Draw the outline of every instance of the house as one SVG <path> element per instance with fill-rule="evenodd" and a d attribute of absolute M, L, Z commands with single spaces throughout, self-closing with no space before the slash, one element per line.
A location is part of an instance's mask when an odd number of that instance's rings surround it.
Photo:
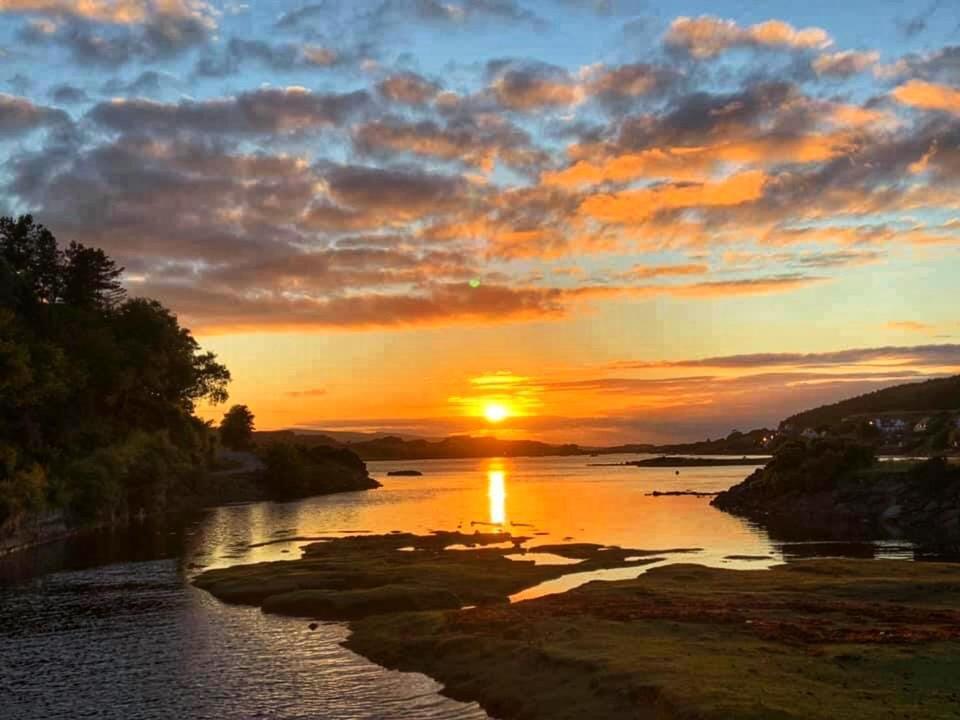
<path fill-rule="evenodd" d="M 905 432 L 908 427 L 907 423 L 903 420 L 898 418 L 889 418 L 879 417 L 870 422 L 883 433 L 889 435 Z"/>
<path fill-rule="evenodd" d="M 816 439 L 820 436 L 814 429 L 810 428 L 805 428 L 800 434 L 801 437 L 808 440 Z"/>
<path fill-rule="evenodd" d="M 923 419 L 916 423 L 913 429 L 914 433 L 922 433 L 927 432 L 928 428 L 929 428 L 930 418 L 928 417 Z"/>

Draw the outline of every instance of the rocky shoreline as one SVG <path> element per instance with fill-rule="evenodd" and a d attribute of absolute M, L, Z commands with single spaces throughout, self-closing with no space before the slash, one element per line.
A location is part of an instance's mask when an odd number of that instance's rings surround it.
<path fill-rule="evenodd" d="M 782 449 L 766 467 L 757 470 L 742 482 L 717 496 L 712 503 L 717 508 L 754 521 L 780 536 L 819 536 L 837 539 L 907 538 L 922 543 L 955 543 L 960 541 L 960 467 L 941 458 L 934 458 L 920 462 L 878 462 L 862 447 L 825 442 L 806 444 L 797 443 Z"/>

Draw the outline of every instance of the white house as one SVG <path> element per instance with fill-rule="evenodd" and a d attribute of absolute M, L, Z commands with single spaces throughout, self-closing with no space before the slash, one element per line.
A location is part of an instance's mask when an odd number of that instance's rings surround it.
<path fill-rule="evenodd" d="M 885 434 L 892 434 L 905 432 L 907 430 L 908 426 L 904 420 L 896 418 L 876 418 L 873 422 L 874 425 Z"/>

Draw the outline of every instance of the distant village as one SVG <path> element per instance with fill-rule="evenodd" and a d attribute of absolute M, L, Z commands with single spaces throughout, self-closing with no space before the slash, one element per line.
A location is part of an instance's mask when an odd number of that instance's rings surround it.
<path fill-rule="evenodd" d="M 870 414 L 856 414 L 843 417 L 839 424 L 815 427 L 799 427 L 789 422 L 782 423 L 777 432 L 765 437 L 762 444 L 771 447 L 775 446 L 787 437 L 798 437 L 809 440 L 820 438 L 852 439 L 876 445 L 880 453 L 914 453 L 918 454 L 949 453 L 960 451 L 960 412 L 953 410 L 934 412 L 889 412 Z"/>

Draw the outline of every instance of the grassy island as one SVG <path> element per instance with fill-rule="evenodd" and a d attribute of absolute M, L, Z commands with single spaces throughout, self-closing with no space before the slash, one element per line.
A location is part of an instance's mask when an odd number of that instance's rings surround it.
<path fill-rule="evenodd" d="M 656 567 L 634 580 L 590 583 L 566 593 L 510 604 L 509 594 L 568 572 L 648 564 L 676 550 L 647 551 L 582 544 L 533 546 L 528 550 L 582 561 L 576 565 L 539 565 L 507 558 L 529 539 L 496 533 L 440 533 L 424 536 L 402 534 L 342 538 L 307 545 L 302 559 L 213 570 L 199 575 L 194 582 L 225 601 L 257 605 L 266 611 L 322 620 L 351 619 L 350 648 L 389 668 L 423 672 L 439 680 L 453 698 L 479 701 L 494 717 L 509 719 L 624 718 L 727 720 L 851 720 L 863 718 L 956 718 L 960 702 L 960 570 L 956 565 L 899 561 L 810 560 L 758 571 L 714 569 L 688 563 Z"/>
<path fill-rule="evenodd" d="M 307 545 L 300 560 L 261 563 L 206 571 L 193 582 L 224 601 L 261 606 L 266 612 L 328 620 L 353 619 L 370 615 L 415 610 L 460 608 L 469 605 L 503 604 L 516 592 L 575 570 L 579 572 L 646 565 L 662 559 L 666 554 L 691 552 L 697 549 L 642 550 L 607 547 L 592 544 L 544 545 L 528 548 L 531 553 L 549 553 L 578 563 L 571 565 L 551 565 L 507 558 L 522 551 L 520 546 L 529 539 L 504 533 L 478 533 L 440 532 L 425 536 L 402 533 L 332 539 Z"/>

